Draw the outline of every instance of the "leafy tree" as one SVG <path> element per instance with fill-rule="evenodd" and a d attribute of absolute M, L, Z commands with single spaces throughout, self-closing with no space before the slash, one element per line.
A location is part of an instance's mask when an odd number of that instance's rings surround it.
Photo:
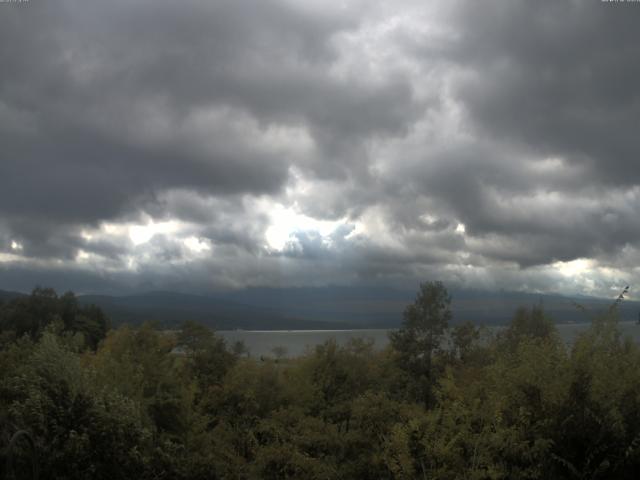
<path fill-rule="evenodd" d="M 0 306 L 0 330 L 5 337 L 19 337 L 23 335 L 29 335 L 32 339 L 37 340 L 47 325 L 57 322 L 62 323 L 62 331 L 69 333 L 70 335 L 81 334 L 84 345 L 94 351 L 97 347 L 99 342 L 104 339 L 109 328 L 109 321 L 100 308 L 94 305 L 80 306 L 76 296 L 70 291 L 59 297 L 54 289 L 36 287 L 29 296 L 15 298 Z"/>
<path fill-rule="evenodd" d="M 636 344 L 623 339 L 618 329 L 615 310 L 611 309 L 607 314 L 595 318 L 591 328 L 578 338 L 571 349 L 570 356 L 565 375 L 568 392 L 557 414 L 548 416 L 553 426 L 551 430 L 555 447 L 552 452 L 553 468 L 557 475 L 572 478 L 635 478 L 640 467 L 640 370 L 640 350 Z"/>
<path fill-rule="evenodd" d="M 372 385 L 372 375 L 368 367 L 370 350 L 361 348 L 361 343 L 351 343 L 344 347 L 340 347 L 333 338 L 323 344 L 317 346 L 313 355 L 308 358 L 305 366 L 308 370 L 306 374 L 310 379 L 314 389 L 313 409 L 325 420 L 336 424 L 340 430 L 348 430 L 351 413 L 350 403 L 353 399 L 367 390 Z"/>
<path fill-rule="evenodd" d="M 100 308 L 94 305 L 88 305 L 79 309 L 72 321 L 69 331 L 81 333 L 87 346 L 92 350 L 96 350 L 100 341 L 105 338 L 109 327 L 109 320 Z"/>
<path fill-rule="evenodd" d="M 443 284 L 437 281 L 422 283 L 414 303 L 406 307 L 402 327 L 397 331 L 390 334 L 391 345 L 398 355 L 399 365 L 405 370 L 417 381 L 419 394 L 427 406 L 432 401 L 431 394 L 431 388 L 434 382 L 433 361 L 434 354 L 440 349 L 444 335 L 452 316 L 450 308 L 451 298 Z"/>
<path fill-rule="evenodd" d="M 248 348 L 244 341 L 240 340 L 236 340 L 233 344 L 231 348 L 233 354 L 237 357 L 249 356 L 250 353 Z"/>
<path fill-rule="evenodd" d="M 86 479 L 137 478 L 144 472 L 146 460 L 143 453 L 148 443 L 149 433 L 144 427 L 138 406 L 131 400 L 115 392 L 103 389 L 96 379 L 93 371 L 84 368 L 77 354 L 67 349 L 50 330 L 45 329 L 40 340 L 29 352 L 22 365 L 14 367 L 12 371 L 3 377 L 0 387 L 1 410 L 7 412 L 6 422 L 17 430 L 22 429 L 31 433 L 38 448 L 41 478 L 48 479 Z"/>
<path fill-rule="evenodd" d="M 237 359 L 236 355 L 228 351 L 226 343 L 223 338 L 215 334 L 212 329 L 194 322 L 188 321 L 183 323 L 177 337 L 177 346 L 183 350 L 187 359 L 187 366 L 203 392 L 212 386 L 219 385 L 226 373 L 235 363 Z"/>
<path fill-rule="evenodd" d="M 454 353 L 460 360 L 465 361 L 480 338 L 480 330 L 471 322 L 467 321 L 453 328 L 451 334 L 451 341 L 452 339 Z"/>
<path fill-rule="evenodd" d="M 259 442 L 252 468 L 254 478 L 279 480 L 284 479 L 333 479 L 346 478 L 339 475 L 339 456 L 343 446 L 336 426 L 325 422 L 314 416 L 307 415 L 298 408 L 279 409 L 260 423 L 256 431 L 256 437 Z"/>
<path fill-rule="evenodd" d="M 552 337 L 556 332 L 555 326 L 553 322 L 546 314 L 541 305 L 535 305 L 528 309 L 524 307 L 519 307 L 516 311 L 508 327 L 500 336 L 500 341 L 504 347 L 513 350 L 522 340 L 531 338 L 538 339 L 547 339 Z"/>

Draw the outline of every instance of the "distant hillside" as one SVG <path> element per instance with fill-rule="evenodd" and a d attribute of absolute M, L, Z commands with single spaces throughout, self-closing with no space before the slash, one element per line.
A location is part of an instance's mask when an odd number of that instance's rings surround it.
<path fill-rule="evenodd" d="M 611 306 L 614 300 L 582 296 L 572 297 L 550 294 L 543 295 L 514 292 L 454 292 L 453 308 L 455 317 L 459 320 L 472 320 L 478 323 L 489 324 L 505 324 L 511 319 L 515 310 L 520 306 L 529 306 L 542 304 L 546 312 L 558 323 L 579 323 L 591 321 L 589 315 L 605 311 Z M 625 300 L 619 305 L 619 316 L 622 321 L 636 321 L 640 307 L 640 302 Z M 581 305 L 587 310 L 588 314 L 576 307 L 576 303 Z"/>
<path fill-rule="evenodd" d="M 167 292 L 152 292 L 144 294 L 118 297 L 97 295 L 85 295 L 78 297 L 82 304 L 94 304 L 102 308 L 115 325 L 124 323 L 137 324 L 147 321 L 154 321 L 168 327 L 173 327 L 186 320 L 196 321 L 220 330 L 231 329 L 338 329 L 351 328 L 342 322 L 330 321 L 325 322 L 305 319 L 285 315 L 268 307 L 245 305 L 222 298 Z"/>
<path fill-rule="evenodd" d="M 219 329 L 259 329 L 267 330 L 371 328 L 392 328 L 400 325 L 404 308 L 415 299 L 415 291 L 378 287 L 373 288 L 328 286 L 316 288 L 250 288 L 207 296 L 168 292 L 152 292 L 127 296 L 79 295 L 80 303 L 99 305 L 116 325 L 124 323 L 139 324 L 147 320 L 154 321 L 168 327 L 174 326 L 185 320 L 194 320 Z M 578 302 L 591 312 L 606 310 L 614 300 L 588 297 L 567 297 L 560 295 L 543 295 L 513 292 L 494 292 L 463 290 L 452 290 L 453 323 L 471 321 L 477 324 L 492 325 L 507 324 L 519 306 L 529 306 L 542 303 L 548 314 L 558 323 L 576 323 L 588 321 L 589 317 L 575 306 L 573 302 Z M 636 321 L 640 310 L 640 303 L 624 300 L 620 306 L 620 318 L 626 321 Z M 23 293 L 0 291 L 0 301 L 23 295 Z"/>
<path fill-rule="evenodd" d="M 416 292 L 390 288 L 336 287 L 313 288 L 250 288 L 228 294 L 228 298 L 253 306 L 267 306 L 284 315 L 294 315 L 300 318 L 319 320 L 328 319 L 352 324 L 362 327 L 395 327 L 401 324 L 404 308 L 414 300 Z M 557 323 L 575 323 L 589 321 L 588 317 L 575 306 L 574 302 L 580 303 L 591 312 L 607 309 L 614 300 L 589 297 L 569 297 L 547 294 L 543 295 L 514 292 L 494 292 L 467 290 L 452 290 L 453 323 L 471 321 L 478 324 L 497 325 L 508 323 L 519 306 L 529 306 L 542 303 L 546 311 Z M 620 315 L 622 320 L 637 320 L 640 309 L 640 303 L 626 300 L 620 305 Z"/>
<path fill-rule="evenodd" d="M 17 292 L 8 291 L 0 290 L 0 302 L 9 300 L 23 296 L 25 296 L 25 294 Z"/>

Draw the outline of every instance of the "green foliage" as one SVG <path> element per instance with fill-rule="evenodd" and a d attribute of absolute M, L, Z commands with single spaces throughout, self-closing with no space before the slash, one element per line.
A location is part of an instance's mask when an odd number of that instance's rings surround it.
<path fill-rule="evenodd" d="M 108 319 L 100 309 L 94 305 L 80 306 L 73 292 L 68 292 L 59 297 L 53 289 L 36 287 L 29 296 L 16 298 L 0 305 L 0 336 L 6 341 L 27 335 L 34 339 L 38 339 L 46 326 L 55 323 L 61 323 L 63 331 L 72 335 L 77 334 L 81 336 L 83 345 L 93 350 L 97 348 L 100 341 L 104 338 L 109 327 Z"/>
<path fill-rule="evenodd" d="M 501 341 L 506 348 L 512 349 L 516 348 L 521 341 L 532 338 L 543 339 L 551 338 L 555 333 L 555 327 L 552 320 L 546 314 L 541 306 L 534 306 L 529 309 L 522 307 L 518 308 L 511 322 L 506 330 L 501 335 Z"/>
<path fill-rule="evenodd" d="M 149 323 L 137 328 L 119 327 L 92 343 L 88 318 L 99 319 L 99 313 L 78 306 L 72 293 L 57 297 L 53 291 L 40 289 L 28 298 L 1 306 L 3 335 L 0 347 L 0 478 L 10 477 L 6 470 L 9 440 L 19 430 L 34 439 L 41 479 L 164 479 L 192 480 L 219 479 L 533 479 L 598 478 L 635 479 L 640 468 L 640 348 L 619 334 L 615 307 L 595 318 L 591 328 L 568 347 L 559 340 L 552 323 L 540 306 L 517 311 L 511 324 L 497 338 L 488 338 L 472 323 L 448 328 L 450 299 L 443 285 L 436 282 L 423 284 L 414 303 L 407 308 L 403 327 L 386 350 L 375 350 L 371 342 L 356 339 L 343 346 L 329 340 L 299 358 L 254 359 L 240 346 L 228 347 L 220 337 L 207 328 L 187 321 L 178 332 L 162 332 Z M 26 442 L 12 452 L 13 465 L 30 465 Z"/>
<path fill-rule="evenodd" d="M 104 479 L 134 477 L 141 475 L 144 470 L 144 459 L 142 451 L 149 440 L 149 431 L 144 428 L 138 407 L 132 400 L 101 387 L 92 371 L 83 368 L 80 357 L 66 348 L 53 333 L 45 330 L 36 345 L 27 347 L 29 351 L 20 365 L 13 365 L 10 373 L 5 373 L 0 384 L 0 393 L 6 424 L 15 425 L 32 433 L 35 437 L 43 478 L 78 479 L 93 478 Z"/>
<path fill-rule="evenodd" d="M 193 322 L 185 322 L 178 333 L 177 340 L 177 346 L 182 349 L 186 357 L 186 366 L 197 382 L 202 391 L 219 384 L 226 373 L 234 364 L 237 355 L 228 351 L 225 341 L 214 333 L 211 329 Z"/>
<path fill-rule="evenodd" d="M 414 379 L 419 396 L 428 406 L 432 400 L 432 388 L 435 378 L 433 367 L 434 355 L 440 348 L 446 331 L 452 316 L 450 307 L 451 299 L 444 285 L 440 282 L 425 282 L 420 285 L 420 290 L 414 302 L 405 308 L 402 328 L 390 334 L 391 344 L 397 355 L 399 365 Z"/>
<path fill-rule="evenodd" d="M 468 321 L 456 326 L 452 329 L 451 336 L 453 347 L 454 355 L 458 358 L 463 361 L 467 360 L 477 346 L 481 334 L 480 329 L 471 322 Z"/>

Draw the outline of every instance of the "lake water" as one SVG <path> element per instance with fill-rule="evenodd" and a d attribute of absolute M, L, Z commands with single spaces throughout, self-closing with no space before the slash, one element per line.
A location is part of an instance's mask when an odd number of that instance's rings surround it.
<path fill-rule="evenodd" d="M 252 356 L 256 357 L 263 356 L 274 356 L 273 351 L 274 347 L 285 347 L 287 357 L 298 356 L 332 338 L 340 345 L 345 345 L 351 338 L 358 338 L 373 339 L 375 348 L 383 348 L 389 343 L 388 334 L 391 330 L 387 329 L 362 329 L 360 330 L 299 330 L 277 331 L 252 331 L 238 330 L 218 332 L 230 345 L 239 340 L 244 342 Z M 562 339 L 569 344 L 582 332 L 588 328 L 590 324 L 560 324 L 556 327 Z M 619 328 L 623 336 L 628 336 L 640 343 L 640 326 L 633 322 L 619 322 Z M 487 330 L 491 333 L 497 333 L 502 327 L 488 327 Z"/>

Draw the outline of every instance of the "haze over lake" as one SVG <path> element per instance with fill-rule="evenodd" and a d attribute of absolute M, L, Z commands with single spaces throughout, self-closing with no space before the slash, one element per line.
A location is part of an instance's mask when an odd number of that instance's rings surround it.
<path fill-rule="evenodd" d="M 243 341 L 248 349 L 251 356 L 258 357 L 262 356 L 269 357 L 274 357 L 273 349 L 277 347 L 285 347 L 287 356 L 299 356 L 330 339 L 334 339 L 340 345 L 345 345 L 352 339 L 358 338 L 374 340 L 374 348 L 381 349 L 387 346 L 389 342 L 388 334 L 392 329 L 365 329 L 363 330 L 291 330 L 269 331 L 230 330 L 217 332 L 231 345 L 237 341 Z M 556 325 L 558 333 L 567 344 L 571 344 L 578 336 L 589 328 L 590 323 L 578 323 L 576 324 L 560 324 Z M 632 338 L 636 343 L 640 342 L 640 326 L 634 322 L 620 322 L 619 326 L 622 336 Z M 486 328 L 488 335 L 494 335 L 504 327 L 491 326 Z"/>

